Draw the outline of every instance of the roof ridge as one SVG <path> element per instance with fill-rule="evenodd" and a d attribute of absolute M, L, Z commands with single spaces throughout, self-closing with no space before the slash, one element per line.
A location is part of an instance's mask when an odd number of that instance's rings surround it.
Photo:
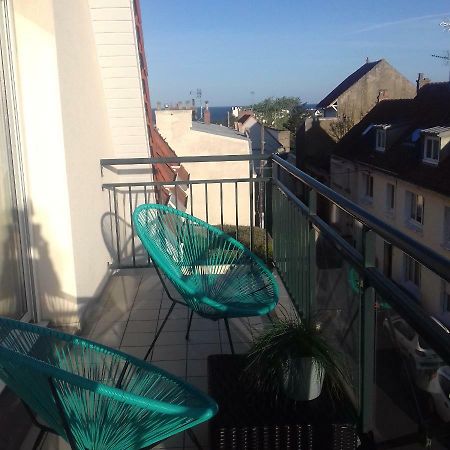
<path fill-rule="evenodd" d="M 384 58 L 379 60 L 365 63 L 353 72 L 348 76 L 317 104 L 316 108 L 327 107 L 342 94 L 373 69 L 379 64 L 384 61 L 385 63 L 389 64 Z"/>

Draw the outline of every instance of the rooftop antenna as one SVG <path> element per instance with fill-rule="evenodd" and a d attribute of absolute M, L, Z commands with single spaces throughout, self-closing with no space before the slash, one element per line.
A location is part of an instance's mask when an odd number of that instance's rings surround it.
<path fill-rule="evenodd" d="M 444 30 L 445 31 L 450 31 L 450 19 L 447 18 L 447 19 L 441 22 L 440 25 Z"/>
<path fill-rule="evenodd" d="M 192 107 L 195 108 L 195 99 L 196 98 L 197 99 L 199 104 L 200 104 L 200 119 L 202 119 L 203 115 L 203 110 L 201 101 L 202 95 L 202 89 L 198 88 L 196 90 L 192 90 L 190 91 L 190 95 L 192 99 Z M 194 94 L 195 96 L 196 97 L 194 99 Z"/>
<path fill-rule="evenodd" d="M 445 65 L 448 66 L 450 65 L 450 51 L 448 50 L 447 50 L 444 55 L 437 55 L 435 54 L 431 55 L 432 57 L 443 60 Z M 450 80 L 450 69 L 449 71 L 449 82 Z"/>
<path fill-rule="evenodd" d="M 446 54 L 442 55 L 436 55 L 434 54 L 431 56 L 439 59 L 444 60 L 445 65 L 449 66 L 450 62 L 450 51 L 447 50 Z M 450 19 L 447 18 L 447 19 L 441 22 L 440 25 L 443 29 L 445 31 L 450 31 Z M 449 71 L 449 82 L 450 80 L 450 69 Z"/>

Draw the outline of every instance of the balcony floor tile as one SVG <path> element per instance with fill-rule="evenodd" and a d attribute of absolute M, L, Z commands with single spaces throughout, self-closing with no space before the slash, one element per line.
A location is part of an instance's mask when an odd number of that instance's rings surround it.
<path fill-rule="evenodd" d="M 117 348 L 126 353 L 142 359 L 146 353 L 156 331 L 164 319 L 172 303 L 168 298 L 155 271 L 150 269 L 120 271 L 112 277 L 103 295 L 87 315 L 89 324 L 88 331 L 85 335 L 95 341 Z M 194 315 L 192 322 L 189 342 L 185 338 L 189 315 L 188 307 L 177 304 L 166 324 L 149 359 L 150 362 L 174 375 L 186 380 L 206 392 L 207 388 L 207 355 L 230 352 L 224 321 L 214 321 Z M 229 320 L 233 344 L 237 353 L 247 351 L 254 336 L 268 321 L 266 317 L 248 319 L 244 318 Z M 174 450 L 187 450 L 195 448 L 189 437 L 185 433 L 181 433 L 158 445 L 155 449 Z M 69 447 L 62 439 L 48 436 L 41 450 L 65 450 Z M 208 423 L 195 427 L 194 432 L 204 448 L 208 448 Z"/>

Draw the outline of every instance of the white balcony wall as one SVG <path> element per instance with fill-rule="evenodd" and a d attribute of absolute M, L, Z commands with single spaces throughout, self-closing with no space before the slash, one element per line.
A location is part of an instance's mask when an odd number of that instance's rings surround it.
<path fill-rule="evenodd" d="M 149 157 L 148 135 L 141 76 L 141 70 L 136 37 L 133 5 L 131 0 L 89 0 L 91 14 L 98 58 L 112 135 L 113 147 L 117 157 L 129 158 L 134 157 Z"/>
<path fill-rule="evenodd" d="M 41 318 L 58 324 L 77 325 L 82 317 L 85 305 L 100 293 L 108 275 L 108 252 L 102 236 L 102 217 L 107 210 L 107 202 L 101 188 L 99 161 L 101 157 L 115 156 L 107 109 L 88 2 L 68 0 L 13 0 L 11 4 L 14 15 L 16 46 L 18 101 L 30 213 L 30 225 L 37 297 Z"/>

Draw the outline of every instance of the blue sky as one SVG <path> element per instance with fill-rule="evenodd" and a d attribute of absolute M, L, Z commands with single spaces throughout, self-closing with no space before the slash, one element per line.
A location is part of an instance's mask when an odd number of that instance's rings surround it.
<path fill-rule="evenodd" d="M 443 54 L 450 49 L 450 32 L 444 32 L 438 23 L 450 17 L 450 0 L 348 0 L 315 2 L 299 0 L 250 0 L 244 1 L 222 0 L 141 0 L 145 43 L 149 69 L 152 105 L 159 101 L 166 103 L 188 100 L 190 90 L 202 88 L 204 99 L 214 106 L 248 104 L 270 96 L 299 96 L 304 101 L 313 102 L 318 101 L 347 76 L 365 62 L 366 57 L 373 61 L 384 57 L 411 81 L 415 81 L 418 72 L 423 72 L 434 81 L 448 80 L 450 67 L 430 55 L 434 53 Z"/>

